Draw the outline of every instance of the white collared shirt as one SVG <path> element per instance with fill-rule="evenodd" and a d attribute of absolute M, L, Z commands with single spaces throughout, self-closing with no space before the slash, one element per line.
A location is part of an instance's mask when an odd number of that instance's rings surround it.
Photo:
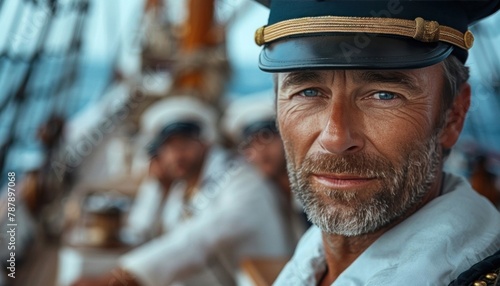
<path fill-rule="evenodd" d="M 490 202 L 473 190 L 465 179 L 449 174 L 444 174 L 443 194 L 430 202 L 404 221 L 385 233 L 361 254 L 337 279 L 332 285 L 346 286 L 363 285 L 377 286 L 398 285 L 413 285 L 424 286 L 447 285 L 461 273 L 476 263 L 500 249 L 500 214 Z M 274 285 L 316 285 L 326 271 L 326 264 L 320 229 L 314 225 L 301 239 L 293 257 L 280 274 Z"/>

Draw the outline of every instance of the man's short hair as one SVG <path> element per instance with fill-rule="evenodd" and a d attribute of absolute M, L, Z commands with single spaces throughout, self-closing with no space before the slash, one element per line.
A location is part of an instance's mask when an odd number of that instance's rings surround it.
<path fill-rule="evenodd" d="M 444 81 L 444 88 L 442 100 L 442 108 L 441 112 L 444 113 L 451 107 L 454 100 L 460 91 L 462 85 L 468 81 L 469 77 L 469 68 L 467 67 L 453 55 L 443 61 Z"/>

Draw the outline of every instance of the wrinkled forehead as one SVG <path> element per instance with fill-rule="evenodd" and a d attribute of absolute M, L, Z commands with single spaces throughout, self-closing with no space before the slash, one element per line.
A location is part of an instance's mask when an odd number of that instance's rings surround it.
<path fill-rule="evenodd" d="M 290 87 L 299 86 L 306 84 L 315 83 L 322 84 L 320 83 L 335 82 L 335 78 L 345 78 L 361 84 L 373 82 L 382 83 L 391 83 L 403 85 L 410 89 L 416 90 L 429 79 L 437 80 L 437 78 L 442 78 L 443 74 L 442 63 L 428 67 L 415 69 L 393 70 L 307 70 L 303 70 L 279 73 L 275 75 L 275 83 L 279 89 L 286 89 Z"/>

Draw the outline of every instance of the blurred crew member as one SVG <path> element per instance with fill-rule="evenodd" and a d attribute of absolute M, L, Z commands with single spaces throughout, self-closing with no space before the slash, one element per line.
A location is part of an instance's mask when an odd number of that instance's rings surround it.
<path fill-rule="evenodd" d="M 236 100 L 229 105 L 224 115 L 222 122 L 222 127 L 224 131 L 237 146 L 236 149 L 266 177 L 278 187 L 282 198 L 281 210 L 290 220 L 294 234 L 293 235 L 296 242 L 305 231 L 309 225 L 300 204 L 291 194 L 290 182 L 288 177 L 283 143 L 276 125 L 276 115 L 272 92 L 267 95 L 262 94 L 250 95 Z"/>
<path fill-rule="evenodd" d="M 164 234 L 123 256 L 119 262 L 119 268 L 99 278 L 81 280 L 74 285 L 108 285 L 114 281 L 125 281 L 130 285 L 170 285 L 175 282 L 185 285 L 234 285 L 240 259 L 244 257 L 278 257 L 289 256 L 293 250 L 287 236 L 286 225 L 281 215 L 277 210 L 278 198 L 270 185 L 255 171 L 242 160 L 231 157 L 227 152 L 216 145 L 216 114 L 211 108 L 196 99 L 185 96 L 166 99 L 149 108 L 143 116 L 143 129 L 154 131 L 156 135 L 149 146 L 149 153 L 157 162 L 156 169 L 167 173 L 174 179 L 166 200 L 163 217 Z"/>

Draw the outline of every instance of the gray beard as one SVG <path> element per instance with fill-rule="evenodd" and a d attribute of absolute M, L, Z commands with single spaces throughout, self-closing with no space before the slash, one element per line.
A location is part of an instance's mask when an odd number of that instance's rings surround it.
<path fill-rule="evenodd" d="M 437 173 L 441 160 L 437 133 L 430 137 L 426 142 L 413 144 L 399 151 L 402 156 L 401 165 L 395 166 L 385 159 L 364 153 L 341 156 L 323 154 L 306 157 L 301 166 L 297 169 L 291 156 L 293 148 L 286 148 L 288 174 L 290 178 L 292 191 L 302 203 L 309 220 L 320 228 L 323 232 L 345 236 L 358 236 L 376 231 L 398 219 L 407 216 L 409 212 L 421 203 L 436 178 Z M 353 174 L 370 177 L 377 177 L 381 183 L 378 187 L 368 190 L 372 195 L 368 198 L 361 198 L 358 191 L 349 192 L 328 188 L 324 186 L 312 186 L 311 181 L 311 174 L 316 172 Z"/>

